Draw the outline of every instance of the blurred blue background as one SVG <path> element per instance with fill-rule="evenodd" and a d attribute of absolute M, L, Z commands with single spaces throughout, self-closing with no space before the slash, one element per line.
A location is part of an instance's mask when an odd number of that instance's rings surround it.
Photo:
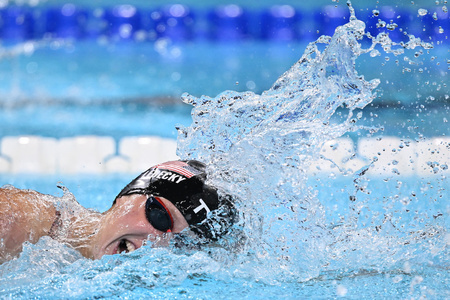
<path fill-rule="evenodd" d="M 259 93 L 268 89 L 277 78 L 300 58 L 307 44 L 323 34 L 332 35 L 336 27 L 348 22 L 349 12 L 346 4 L 335 1 L 260 1 L 253 3 L 242 1 L 178 1 L 171 4 L 166 1 L 126 1 L 119 5 L 114 1 L 4 1 L 0 10 L 0 106 L 0 136 L 28 134 L 59 137 L 84 134 L 109 135 L 118 138 L 129 135 L 156 135 L 176 138 L 175 124 L 190 124 L 189 108 L 178 99 L 184 91 L 197 96 L 203 95 L 214 96 L 225 90 L 252 91 Z M 388 134 L 413 137 L 423 135 L 430 136 L 448 134 L 445 118 L 448 112 L 449 90 L 447 78 L 450 64 L 449 45 L 450 23 L 446 4 L 442 1 L 365 1 L 353 2 L 357 17 L 365 22 L 370 33 L 388 32 L 394 42 L 408 42 L 407 34 L 411 34 L 433 44 L 433 49 L 426 50 L 417 48 L 398 56 L 382 53 L 374 58 L 366 54 L 357 60 L 358 73 L 370 79 L 381 78 L 375 102 L 366 111 L 372 116 L 365 119 L 367 124 L 372 123 L 374 111 L 380 116 L 375 123 L 381 123 Z"/>

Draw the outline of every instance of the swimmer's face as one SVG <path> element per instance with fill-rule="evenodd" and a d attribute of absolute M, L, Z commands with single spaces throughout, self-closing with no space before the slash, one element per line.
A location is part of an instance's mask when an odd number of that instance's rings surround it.
<path fill-rule="evenodd" d="M 167 234 L 154 228 L 147 219 L 145 213 L 145 206 L 147 199 L 147 195 L 134 194 L 133 195 L 125 196 L 118 198 L 114 206 L 104 214 L 97 234 L 94 240 L 93 255 L 96 260 L 104 255 L 110 255 L 125 252 L 131 252 L 140 247 L 148 240 L 158 245 L 167 244 L 171 234 Z M 169 201 L 162 197 L 158 197 L 164 204 L 172 216 L 173 220 L 173 224 L 172 233 L 179 233 L 189 225 L 179 210 Z"/>

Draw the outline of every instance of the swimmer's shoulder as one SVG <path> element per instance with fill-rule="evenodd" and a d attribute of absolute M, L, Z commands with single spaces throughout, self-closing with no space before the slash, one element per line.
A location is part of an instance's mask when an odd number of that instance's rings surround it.
<path fill-rule="evenodd" d="M 23 191 L 12 186 L 8 185 L 9 186 L 4 186 L 0 188 L 0 203 L 2 207 L 2 209 L 0 213 L 6 214 L 7 213 L 11 213 L 12 209 L 17 206 L 16 203 L 21 194 L 24 195 Z"/>
<path fill-rule="evenodd" d="M 15 187 L 11 185 L 6 185 L 2 187 L 0 187 L 0 201 L 7 202 L 17 202 L 17 200 L 20 200 L 24 202 L 35 201 L 35 199 L 41 199 L 46 202 L 45 195 L 38 192 L 34 190 L 26 189 L 20 189 Z"/>
<path fill-rule="evenodd" d="M 56 215 L 56 209 L 52 202 L 45 195 L 33 190 L 23 190 L 10 186 L 0 188 L 0 204 L 2 208 L 0 211 L 0 239 L 3 239 L 5 243 L 9 243 L 8 252 L 15 253 L 21 248 L 21 244 L 26 241 L 34 243 L 41 237 L 48 234 Z"/>
<path fill-rule="evenodd" d="M 45 195 L 33 190 L 24 190 L 16 188 L 12 186 L 5 186 L 0 188 L 0 203 L 1 207 L 0 212 L 0 263 L 19 254 L 22 248 L 22 244 L 27 241 L 32 243 L 36 243 L 40 237 L 47 235 L 55 218 L 56 212 L 55 206 L 49 201 Z"/>
<path fill-rule="evenodd" d="M 14 220 L 18 222 L 27 220 L 32 223 L 36 223 L 40 220 L 44 220 L 48 218 L 54 218 L 56 211 L 54 204 L 45 195 L 33 190 L 18 189 L 12 186 L 5 186 L 0 188 L 0 204 L 2 208 L 0 211 L 0 217 L 5 220 L 5 219 Z"/>

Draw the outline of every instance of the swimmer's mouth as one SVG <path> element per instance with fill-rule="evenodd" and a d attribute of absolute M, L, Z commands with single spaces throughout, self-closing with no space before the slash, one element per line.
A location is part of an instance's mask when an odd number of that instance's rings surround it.
<path fill-rule="evenodd" d="M 136 250 L 136 246 L 131 242 L 125 239 L 122 239 L 119 243 L 117 251 L 117 253 L 127 253 L 132 252 Z"/>

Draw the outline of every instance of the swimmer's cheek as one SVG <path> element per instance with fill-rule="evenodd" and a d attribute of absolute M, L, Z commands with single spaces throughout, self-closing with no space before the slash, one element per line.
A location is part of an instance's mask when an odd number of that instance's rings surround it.
<path fill-rule="evenodd" d="M 113 250 L 112 246 L 109 246 L 104 249 L 105 250 L 94 249 L 95 252 L 94 257 L 95 260 L 100 259 L 105 255 L 112 255 L 114 250 Z"/>

